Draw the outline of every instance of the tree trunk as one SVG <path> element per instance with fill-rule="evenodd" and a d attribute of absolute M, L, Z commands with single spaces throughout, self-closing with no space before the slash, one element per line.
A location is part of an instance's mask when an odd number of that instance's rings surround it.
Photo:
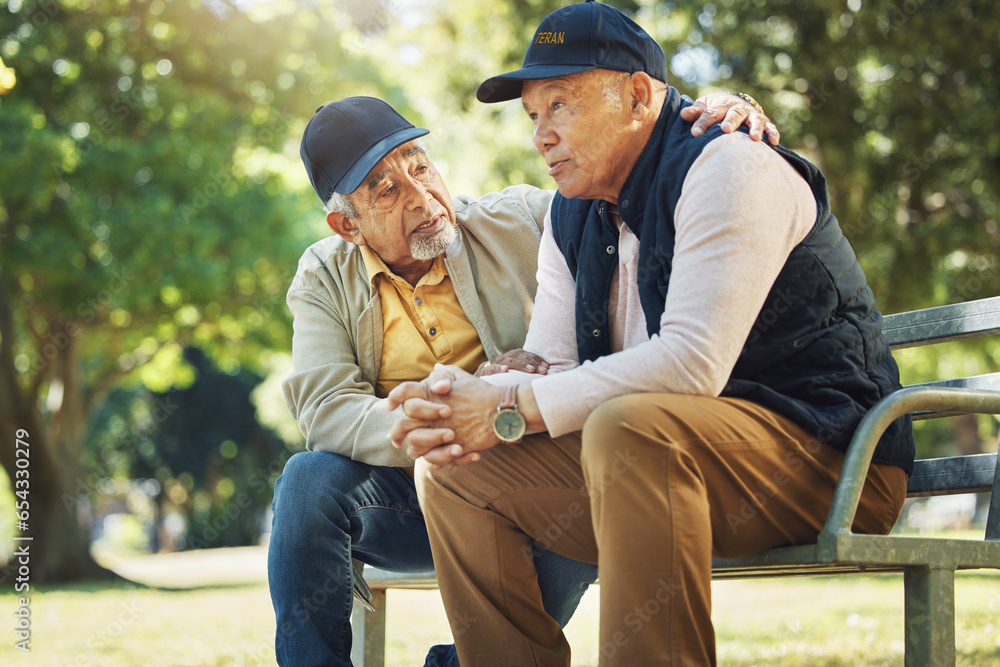
<path fill-rule="evenodd" d="M 27 501 L 27 518 L 14 524 L 16 536 L 32 539 L 15 542 L 15 549 L 28 547 L 30 574 L 26 576 L 29 584 L 72 581 L 86 578 L 112 579 L 118 576 L 97 564 L 90 555 L 88 530 L 81 525 L 82 510 L 89 507 L 88 496 L 97 480 L 83 480 L 80 459 L 87 417 L 83 408 L 82 391 L 78 374 L 75 338 L 63 351 L 47 361 L 46 371 L 51 383 L 58 382 L 62 388 L 62 398 L 44 414 L 39 409 L 39 396 L 26 395 L 25 383 L 18 382 L 9 345 L 4 345 L 0 355 L 0 384 L 8 400 L 0 408 L 0 423 L 4 425 L 3 442 L 0 446 L 0 460 L 11 481 L 12 488 L 23 493 L 16 501 Z M 12 338 L 13 330 L 8 303 L 0 303 L 0 335 L 7 344 Z M 1 584 L 13 585 L 20 571 L 19 555 L 2 567 Z M 28 488 L 16 486 L 19 479 L 28 481 Z M 27 467 L 18 467 L 18 460 L 27 460 Z M 17 445 L 18 440 L 27 443 L 27 447 Z"/>
<path fill-rule="evenodd" d="M 36 419 L 8 419 L 3 420 L 17 427 L 5 429 L 4 437 L 15 443 L 17 428 L 26 431 L 29 437 L 20 439 L 28 444 L 28 468 L 30 485 L 27 490 L 28 514 L 26 529 L 20 523 L 15 526 L 15 535 L 31 537 L 31 541 L 16 541 L 15 548 L 27 546 L 30 557 L 29 584 L 73 581 L 86 578 L 111 579 L 116 575 L 97 564 L 90 555 L 88 531 L 81 526 L 81 509 L 88 507 L 87 491 L 91 490 L 79 474 L 79 458 L 67 459 L 54 456 L 53 448 L 43 429 L 33 425 L 38 423 Z M 12 585 L 19 568 L 16 557 L 3 567 L 0 582 Z M 13 464 L 8 463 L 9 456 L 4 455 L 4 467 L 14 487 L 18 468 L 14 457 Z"/>
<path fill-rule="evenodd" d="M 32 444 L 33 451 L 39 443 L 42 456 L 32 462 L 32 516 L 29 532 L 34 538 L 32 544 L 32 580 L 39 582 L 63 582 L 84 579 L 113 579 L 115 575 L 95 562 L 89 552 L 89 530 L 80 524 L 86 513 L 80 510 L 90 507 L 86 493 L 90 489 L 81 481 L 78 460 L 58 462 L 51 455 L 51 447 L 45 447 L 45 442 L 36 442 Z"/>

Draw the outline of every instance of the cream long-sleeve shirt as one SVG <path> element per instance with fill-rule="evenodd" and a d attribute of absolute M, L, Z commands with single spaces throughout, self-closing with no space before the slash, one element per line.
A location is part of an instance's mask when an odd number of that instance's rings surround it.
<path fill-rule="evenodd" d="M 538 291 L 524 349 L 540 355 L 551 365 L 547 376 L 516 372 L 487 376 L 494 385 L 530 382 L 548 432 L 555 436 L 581 429 L 589 413 L 607 399 L 636 392 L 662 392 L 719 396 L 770 290 L 793 248 L 804 239 L 815 223 L 818 208 L 808 185 L 778 153 L 738 132 L 710 142 L 687 173 L 675 212 L 675 250 L 669 288 L 658 332 L 650 338 L 639 299 L 635 273 L 638 259 L 638 240 L 620 221 L 619 258 L 609 303 L 613 353 L 592 362 L 579 363 L 575 334 L 575 282 L 552 234 L 547 214 L 539 254 Z"/>

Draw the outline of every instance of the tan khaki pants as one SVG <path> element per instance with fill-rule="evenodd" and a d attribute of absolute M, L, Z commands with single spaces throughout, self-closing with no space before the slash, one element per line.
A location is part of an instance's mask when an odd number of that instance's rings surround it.
<path fill-rule="evenodd" d="M 569 647 L 558 624 L 544 613 L 530 550 L 531 541 L 568 557 L 599 564 L 601 665 L 706 665 L 716 663 L 710 599 L 711 558 L 748 555 L 773 546 L 812 542 L 822 528 L 844 455 L 812 437 L 787 420 L 749 401 L 665 394 L 635 394 L 608 401 L 591 414 L 582 432 L 555 439 L 540 433 L 518 444 L 493 447 L 476 464 L 437 470 L 418 465 L 417 485 L 429 532 L 438 577 L 461 662 L 466 667 L 485 665 L 570 665 Z M 872 466 L 853 528 L 858 532 L 887 533 L 896 522 L 905 497 L 906 473 L 894 466 Z"/>

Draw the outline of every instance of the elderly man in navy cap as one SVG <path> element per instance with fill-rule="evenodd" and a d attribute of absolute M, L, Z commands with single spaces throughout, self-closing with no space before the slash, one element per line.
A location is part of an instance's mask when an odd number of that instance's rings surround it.
<path fill-rule="evenodd" d="M 382 568 L 415 573 L 432 571 L 431 551 L 412 476 L 412 460 L 390 446 L 388 433 L 402 413 L 385 411 L 387 393 L 401 382 L 423 378 L 440 362 L 474 372 L 492 358 L 491 371 L 511 367 L 544 374 L 548 366 L 537 356 L 519 353 L 531 314 L 540 228 L 553 193 L 519 185 L 478 198 L 452 197 L 419 139 L 429 131 L 414 127 L 383 101 L 358 96 L 322 106 L 306 126 L 300 154 L 334 235 L 312 246 L 303 255 L 287 296 L 294 317 L 293 374 L 283 383 L 286 401 L 306 438 L 308 451 L 291 457 L 275 487 L 273 528 L 269 551 L 269 583 L 277 619 L 276 652 L 280 665 L 350 665 L 353 559 Z M 565 624 L 596 573 L 596 568 L 535 547 L 530 548 L 544 609 L 557 624 Z M 723 116 L 733 127 L 746 117 L 759 137 L 768 120 L 734 96 L 719 96 L 700 120 L 707 126 Z M 426 664 L 458 664 L 451 646 L 432 648 Z M 363 579 L 354 571 L 355 588 L 363 590 Z"/>
<path fill-rule="evenodd" d="M 544 613 L 529 548 L 533 542 L 573 559 L 599 564 L 601 587 L 601 665 L 713 664 L 716 658 L 710 599 L 711 556 L 736 557 L 779 545 L 812 542 L 822 528 L 852 430 L 870 407 L 899 386 L 897 369 L 881 331 L 881 318 L 861 268 L 830 209 L 824 176 L 796 153 L 713 128 L 693 137 L 679 92 L 667 85 L 665 56 L 656 42 L 629 18 L 607 5 L 589 1 L 561 8 L 544 19 L 527 50 L 523 68 L 485 81 L 477 94 L 486 103 L 519 98 L 534 127 L 533 140 L 558 185 L 541 238 L 536 301 L 525 346 L 550 364 L 546 376 L 515 372 L 479 379 L 455 367 L 441 367 L 421 383 L 403 383 L 390 393 L 389 409 L 402 406 L 407 416 L 392 428 L 393 443 L 432 466 L 418 464 L 416 478 L 446 608 L 478 618 L 457 640 L 459 658 L 467 665 L 569 665 L 569 649 L 559 626 Z M 858 532 L 886 533 L 899 516 L 914 452 L 908 416 L 891 425 L 878 444 L 854 523 Z"/>

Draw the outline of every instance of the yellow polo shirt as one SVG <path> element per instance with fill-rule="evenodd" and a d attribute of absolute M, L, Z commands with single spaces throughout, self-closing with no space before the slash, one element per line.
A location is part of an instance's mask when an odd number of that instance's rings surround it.
<path fill-rule="evenodd" d="M 433 369 L 435 363 L 457 365 L 472 374 L 487 359 L 477 332 L 469 322 L 459 302 L 442 256 L 436 258 L 427 274 L 414 286 L 392 272 L 378 256 L 366 246 L 361 246 L 361 252 L 373 292 L 379 294 L 383 318 L 384 334 L 379 375 L 375 389 L 377 396 L 384 397 L 401 382 L 424 379 Z"/>

